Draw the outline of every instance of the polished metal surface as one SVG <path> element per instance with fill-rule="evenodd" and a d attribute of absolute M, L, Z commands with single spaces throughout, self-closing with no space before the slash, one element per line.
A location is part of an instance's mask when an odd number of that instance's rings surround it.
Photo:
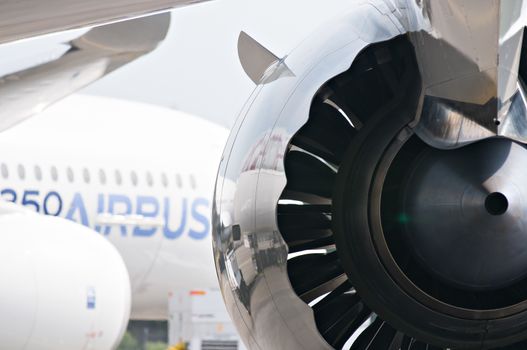
<path fill-rule="evenodd" d="M 247 35 L 241 37 L 245 47 L 258 47 L 262 59 L 251 66 L 251 55 L 242 50 L 240 59 L 246 72 L 257 85 L 238 117 L 224 152 L 217 179 L 213 212 L 213 244 L 217 271 L 227 308 L 247 346 L 252 349 L 327 349 L 331 347 L 318 332 L 312 309 L 299 298 L 292 289 L 287 272 L 288 247 L 277 227 L 277 203 L 287 182 L 283 161 L 291 138 L 307 121 L 312 100 L 319 88 L 330 79 L 347 70 L 361 51 L 369 45 L 409 34 L 415 47 L 423 83 L 422 107 L 417 112 L 414 125 L 420 137 L 438 148 L 454 148 L 497 135 L 526 142 L 525 97 L 522 83 L 518 76 L 518 63 L 525 14 L 523 1 L 457 0 L 349 0 L 349 10 L 331 21 L 304 40 L 281 61 Z M 488 219 L 503 220 L 521 209 L 512 193 L 506 213 Z M 487 279 L 499 278 L 503 281 L 516 274 L 523 260 L 519 258 L 519 263 L 505 275 L 490 270 Z M 286 69 L 292 74 L 279 75 Z M 522 9 L 515 17 L 517 7 Z"/>
<path fill-rule="evenodd" d="M 0 44 L 44 34 L 79 28 L 96 26 L 118 21 L 126 20 L 168 10 L 174 8 L 202 2 L 208 0 L 116 0 L 112 1 L 98 0 L 51 0 L 47 1 L 33 0 L 5 0 L 0 2 Z"/>
<path fill-rule="evenodd" d="M 286 183 L 283 160 L 290 139 L 307 120 L 312 98 L 320 87 L 330 78 L 348 69 L 353 60 L 361 50 L 371 43 L 387 40 L 401 34 L 400 28 L 394 25 L 396 18 L 389 9 L 379 2 L 377 7 L 360 1 L 351 2 L 350 12 L 334 20 L 329 27 L 320 29 L 293 51 L 281 62 L 270 69 L 255 90 L 239 116 L 228 141 L 220 167 L 216 188 L 213 215 L 213 241 L 217 271 L 227 308 L 247 346 L 252 349 L 327 349 L 331 348 L 318 332 L 311 309 L 293 291 L 287 272 L 288 249 L 278 229 L 276 219 L 276 205 Z M 281 72 L 285 64 L 292 74 L 276 79 L 275 71 Z"/>
<path fill-rule="evenodd" d="M 80 89 L 122 66 L 152 51 L 165 38 L 170 22 L 170 14 L 166 13 L 107 25 L 95 28 L 69 43 L 70 49 L 60 57 L 52 61 L 11 74 L 0 78 L 0 131 L 4 130 L 41 111 L 54 102 Z"/>
<path fill-rule="evenodd" d="M 524 278 L 527 273 L 527 175 L 524 165 L 527 161 L 527 150 L 524 146 L 505 139 L 488 139 L 459 149 L 446 151 L 428 149 L 419 158 L 404 188 L 404 211 L 406 219 L 405 230 L 406 240 L 422 263 L 431 272 L 444 281 L 458 287 L 481 290 L 502 288 Z"/>
<path fill-rule="evenodd" d="M 527 142 L 527 131 L 525 119 L 526 104 L 524 98 L 524 87 L 518 73 L 522 51 L 524 28 L 527 23 L 527 12 L 523 1 L 497 0 L 448 0 L 444 1 L 427 0 L 416 2 L 413 15 L 409 17 L 409 27 L 418 59 L 423 80 L 423 106 L 417 133 L 428 143 L 437 148 L 456 148 L 481 139 L 496 136 L 503 136 L 523 142 Z"/>

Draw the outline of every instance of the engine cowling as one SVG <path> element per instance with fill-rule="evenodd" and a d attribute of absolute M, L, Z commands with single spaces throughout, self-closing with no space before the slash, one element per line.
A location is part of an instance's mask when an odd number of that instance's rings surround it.
<path fill-rule="evenodd" d="M 523 82 L 527 68 L 522 39 L 526 11 L 503 1 L 371 1 L 358 4 L 307 38 L 283 60 L 265 56 L 271 64 L 263 74 L 248 73 L 252 79 L 262 79 L 241 113 L 226 147 L 218 175 L 213 214 L 213 238 L 216 266 L 227 307 L 248 347 L 256 349 L 325 349 L 336 348 L 367 349 L 517 349 L 527 347 L 527 258 L 527 227 L 524 219 L 527 182 L 522 160 L 527 154 L 523 128 L 526 118 Z"/>
<path fill-rule="evenodd" d="M 59 218 L 40 215 L 3 201 L 0 205 L 0 277 L 2 288 L 0 295 L 0 341 L 5 349 L 51 349 L 55 350 L 88 349 L 106 350 L 115 348 L 124 334 L 130 313 L 131 297 L 129 277 L 123 261 L 113 246 L 102 237 L 91 230 L 75 223 Z"/>

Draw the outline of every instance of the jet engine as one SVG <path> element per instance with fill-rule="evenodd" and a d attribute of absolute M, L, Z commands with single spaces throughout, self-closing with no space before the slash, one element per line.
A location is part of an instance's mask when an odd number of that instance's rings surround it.
<path fill-rule="evenodd" d="M 242 66 L 257 86 L 241 113 L 227 144 L 218 174 L 213 213 L 213 240 L 217 270 L 226 305 L 249 349 L 351 349 L 355 350 L 418 349 L 527 349 L 527 167 L 527 107 L 524 82 L 527 78 L 524 30 L 527 14 L 523 1 L 475 0 L 372 0 L 350 2 L 350 9 L 309 36 L 286 57 L 276 57 L 247 33 L 240 34 L 239 51 Z"/>
<path fill-rule="evenodd" d="M 125 265 L 115 248 L 102 237 L 90 229 L 61 218 L 40 215 L 10 203 L 2 202 L 0 206 L 0 279 L 2 288 L 0 294 L 0 341 L 2 349 L 38 349 L 61 350 L 82 349 L 107 350 L 116 348 L 124 334 L 130 312 L 131 295 L 129 278 Z"/>

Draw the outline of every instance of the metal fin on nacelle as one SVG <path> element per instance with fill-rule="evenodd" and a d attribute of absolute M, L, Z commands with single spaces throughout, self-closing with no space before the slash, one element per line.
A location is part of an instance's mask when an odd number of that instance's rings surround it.
<path fill-rule="evenodd" d="M 0 132 L 38 113 L 53 103 L 99 79 L 118 68 L 152 51 L 165 37 L 168 31 L 170 23 L 170 13 L 161 14 L 107 25 L 95 28 L 69 43 L 70 49 L 60 57 L 52 61 L 17 72 L 0 78 Z"/>
<path fill-rule="evenodd" d="M 253 38 L 246 33 L 241 31 L 238 40 L 238 54 L 240 62 L 245 72 L 248 76 L 255 84 L 266 83 L 276 80 L 281 77 L 288 76 L 295 76 L 285 63 L 285 58 L 279 58 Z"/>

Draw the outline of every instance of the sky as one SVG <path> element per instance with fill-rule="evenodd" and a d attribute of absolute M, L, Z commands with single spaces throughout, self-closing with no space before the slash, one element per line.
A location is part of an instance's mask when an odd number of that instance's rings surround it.
<path fill-rule="evenodd" d="M 173 11 L 170 31 L 164 42 L 153 52 L 109 75 L 82 91 L 84 93 L 122 98 L 151 103 L 176 109 L 199 116 L 229 128 L 233 123 L 243 104 L 255 87 L 254 83 L 243 72 L 237 56 L 237 39 L 241 30 L 245 31 L 281 58 L 288 53 L 314 30 L 323 24 L 330 25 L 330 19 L 346 8 L 350 8 L 350 0 L 326 0 L 322 2 L 311 0 L 215 0 Z"/>

